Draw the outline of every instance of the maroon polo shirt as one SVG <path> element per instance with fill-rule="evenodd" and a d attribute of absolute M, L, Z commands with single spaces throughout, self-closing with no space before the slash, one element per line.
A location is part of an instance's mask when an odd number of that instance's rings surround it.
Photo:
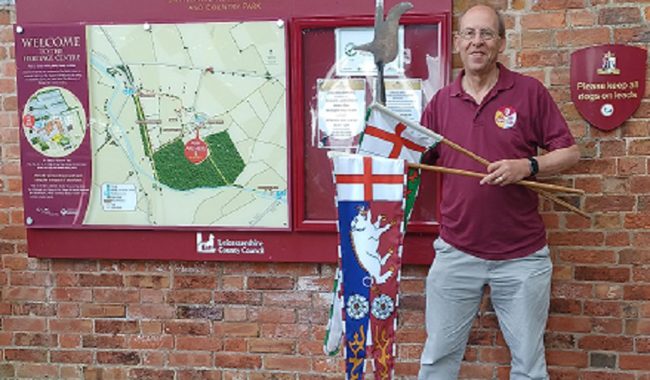
<path fill-rule="evenodd" d="M 545 87 L 536 80 L 511 71 L 499 64 L 499 80 L 480 105 L 463 90 L 461 84 L 462 72 L 454 82 L 439 91 L 427 106 L 422 116 L 422 124 L 454 142 L 491 161 L 532 157 L 537 155 L 537 147 L 550 151 L 574 145 L 574 140 L 562 115 Z M 546 243 L 545 229 L 538 211 L 538 195 L 524 186 L 514 185 L 503 186 L 480 185 L 477 178 L 444 174 L 443 179 L 441 209 L 441 237 L 450 244 L 459 249 L 485 259 L 500 260 L 526 256 L 542 248 Z M 486 173 L 486 167 L 481 164 L 443 144 L 438 144 L 435 151 L 438 165 Z"/>

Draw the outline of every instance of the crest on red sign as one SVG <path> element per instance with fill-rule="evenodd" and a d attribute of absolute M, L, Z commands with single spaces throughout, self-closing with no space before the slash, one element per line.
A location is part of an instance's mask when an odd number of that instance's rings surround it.
<path fill-rule="evenodd" d="M 647 50 L 641 48 L 624 45 L 602 45 L 578 50 L 571 55 L 571 97 L 577 109 L 586 120 L 597 128 L 606 131 L 613 130 L 625 122 L 639 107 L 645 91 Z"/>

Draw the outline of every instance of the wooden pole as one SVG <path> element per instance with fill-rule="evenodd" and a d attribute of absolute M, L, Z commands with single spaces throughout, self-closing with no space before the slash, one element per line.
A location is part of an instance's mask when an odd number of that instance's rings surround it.
<path fill-rule="evenodd" d="M 483 178 L 487 176 L 487 174 L 479 173 L 465 170 L 429 165 L 409 163 L 409 167 L 449 174 L 454 174 L 479 178 Z M 575 189 L 557 185 L 525 180 L 520 180 L 514 184 L 522 185 L 533 188 L 551 191 L 584 195 L 584 191 L 580 189 Z"/>
<path fill-rule="evenodd" d="M 403 118 L 384 106 L 373 102 L 370 107 L 372 108 L 376 108 L 380 111 L 400 121 L 407 126 L 435 139 L 440 142 L 482 164 L 487 167 L 490 163 L 488 160 L 463 147 L 426 128 L 417 123 L 412 122 Z M 561 205 L 570 210 L 588 219 L 590 216 L 578 208 L 560 199 L 540 188 L 531 187 L 532 190 L 536 191 L 539 195 Z M 530 186 L 524 184 L 524 186 Z"/>

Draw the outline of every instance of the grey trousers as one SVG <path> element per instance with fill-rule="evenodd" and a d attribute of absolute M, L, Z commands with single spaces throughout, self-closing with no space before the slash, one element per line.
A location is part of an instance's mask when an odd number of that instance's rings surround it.
<path fill-rule="evenodd" d="M 552 266 L 547 246 L 529 256 L 517 259 L 500 261 L 484 260 L 460 251 L 439 238 L 434 243 L 436 257 L 429 271 L 426 282 L 426 322 L 427 338 L 421 358 L 418 380 L 453 380 L 457 378 L 473 321 L 477 315 L 483 293 L 483 285 L 489 285 L 491 290 L 491 301 L 496 312 L 501 330 L 511 352 L 510 380 L 548 380 L 544 351 L 543 337 L 548 315 Z"/>

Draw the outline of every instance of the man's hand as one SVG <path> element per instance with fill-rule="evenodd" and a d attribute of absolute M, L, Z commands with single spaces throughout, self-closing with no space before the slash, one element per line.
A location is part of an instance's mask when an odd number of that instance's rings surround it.
<path fill-rule="evenodd" d="M 487 184 L 505 186 L 519 181 L 527 177 L 531 174 L 531 170 L 530 161 L 526 158 L 520 159 L 509 159 L 492 162 L 487 168 L 489 174 L 480 181 L 480 184 Z M 538 162 L 539 170 L 538 175 L 550 175 L 555 174 L 577 163 L 580 157 L 580 151 L 576 144 L 569 147 L 558 149 L 536 157 Z"/>
<path fill-rule="evenodd" d="M 531 173 L 530 161 L 525 158 L 521 159 L 507 159 L 493 162 L 486 168 L 489 174 L 480 181 L 480 185 L 487 184 L 503 186 L 515 183 L 529 176 Z"/>

